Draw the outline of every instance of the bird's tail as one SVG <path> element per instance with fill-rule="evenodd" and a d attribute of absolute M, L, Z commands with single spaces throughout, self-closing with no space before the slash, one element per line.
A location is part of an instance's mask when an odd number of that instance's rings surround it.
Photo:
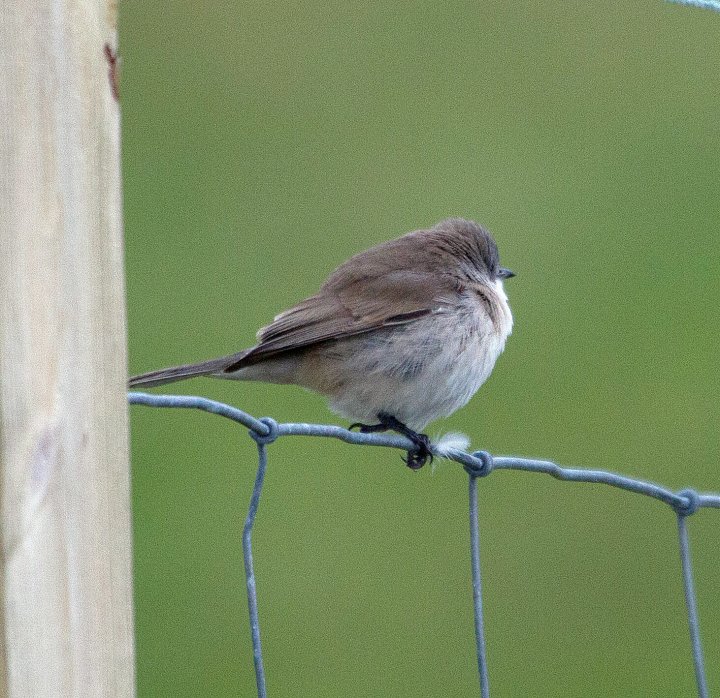
<path fill-rule="evenodd" d="M 229 366 L 238 362 L 247 352 L 243 351 L 232 355 L 195 363 L 161 369 L 134 376 L 129 379 L 128 384 L 129 388 L 146 388 L 158 386 L 183 380 L 194 377 L 207 376 L 219 373 Z"/>

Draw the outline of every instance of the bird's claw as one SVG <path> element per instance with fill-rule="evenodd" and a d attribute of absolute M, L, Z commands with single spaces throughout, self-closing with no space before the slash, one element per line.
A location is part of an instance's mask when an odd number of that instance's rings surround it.
<path fill-rule="evenodd" d="M 411 470 L 417 470 L 423 467 L 428 460 L 432 463 L 433 455 L 430 448 L 431 444 L 429 437 L 425 434 L 417 433 L 391 415 L 382 412 L 377 415 L 381 423 L 375 424 L 352 423 L 347 429 L 351 430 L 358 429 L 360 433 L 372 433 L 383 432 L 391 429 L 403 435 L 413 443 L 413 448 L 408 450 L 407 458 L 401 458 Z"/>
<path fill-rule="evenodd" d="M 371 425 L 360 423 L 352 423 L 347 429 L 351 431 L 357 428 L 360 433 L 372 433 L 386 431 L 387 427 L 383 424 L 375 424 Z"/>
<path fill-rule="evenodd" d="M 415 447 L 408 451 L 407 458 L 402 459 L 410 469 L 417 470 L 423 467 L 429 459 L 430 464 L 433 462 L 433 455 L 430 449 L 430 440 L 428 436 L 424 434 L 416 434 L 413 436 L 408 436 L 413 443 Z"/>

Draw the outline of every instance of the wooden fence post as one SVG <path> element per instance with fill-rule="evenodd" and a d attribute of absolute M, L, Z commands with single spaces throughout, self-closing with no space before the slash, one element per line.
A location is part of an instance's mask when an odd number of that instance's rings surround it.
<path fill-rule="evenodd" d="M 0 517 L 2 554 L 0 572 L 0 695 L 9 697 L 134 696 L 134 666 L 127 408 L 126 403 L 126 349 L 119 143 L 119 106 L 112 80 L 116 39 L 116 0 L 3 0 L 0 4 Z"/>

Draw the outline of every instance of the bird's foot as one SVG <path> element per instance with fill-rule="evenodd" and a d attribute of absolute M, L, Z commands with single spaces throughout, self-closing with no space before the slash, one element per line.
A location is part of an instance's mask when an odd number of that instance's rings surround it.
<path fill-rule="evenodd" d="M 414 436 L 406 435 L 414 444 L 414 448 L 408 451 L 407 458 L 402 459 L 410 469 L 417 470 L 423 467 L 428 460 L 432 465 L 433 459 L 433 455 L 430 449 L 430 438 L 425 434 L 413 432 Z"/>
<path fill-rule="evenodd" d="M 369 425 L 358 423 L 350 425 L 350 429 L 358 428 L 361 433 L 373 433 L 393 430 L 403 435 L 413 443 L 414 447 L 408 451 L 408 457 L 402 459 L 410 469 L 417 470 L 424 466 L 428 459 L 432 464 L 433 456 L 430 448 L 431 442 L 427 435 L 416 432 L 405 425 L 392 415 L 382 412 L 377 415 L 380 423 Z"/>
<path fill-rule="evenodd" d="M 386 431 L 391 428 L 382 423 L 369 425 L 357 422 L 352 424 L 347 428 L 351 431 L 357 428 L 360 433 L 374 433 Z"/>

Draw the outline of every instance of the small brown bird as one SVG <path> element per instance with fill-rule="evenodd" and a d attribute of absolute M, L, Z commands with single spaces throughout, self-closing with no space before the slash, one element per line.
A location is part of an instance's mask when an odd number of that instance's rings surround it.
<path fill-rule="evenodd" d="M 488 378 L 514 325 L 502 282 L 515 274 L 500 266 L 497 246 L 490 233 L 476 222 L 455 218 L 442 221 L 430 229 L 415 231 L 353 256 L 331 274 L 316 294 L 280 314 L 257 334 L 258 344 L 236 354 L 197 363 L 153 371 L 129 379 L 130 388 L 156 386 L 198 376 L 299 385 L 327 396 L 332 410 L 358 423 L 351 425 L 365 432 L 393 430 L 406 435 L 414 444 L 406 462 L 413 469 L 421 467 L 431 455 L 429 438 L 420 432 L 431 420 L 448 415 L 464 405 Z"/>

